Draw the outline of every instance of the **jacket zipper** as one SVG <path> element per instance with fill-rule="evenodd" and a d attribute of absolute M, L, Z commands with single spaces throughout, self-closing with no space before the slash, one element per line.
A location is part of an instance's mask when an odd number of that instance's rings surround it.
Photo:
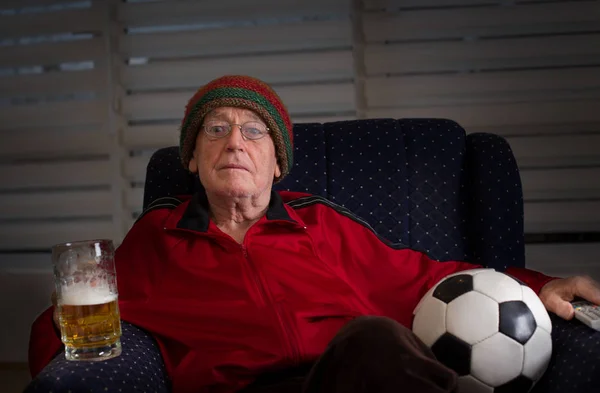
<path fill-rule="evenodd" d="M 241 247 L 242 254 L 245 260 L 250 268 L 252 272 L 252 278 L 258 290 L 261 304 L 263 306 L 267 305 L 267 300 L 268 298 L 265 290 L 258 277 L 256 269 L 250 260 L 248 255 L 247 250 L 244 244 L 242 244 Z"/>
<path fill-rule="evenodd" d="M 259 271 L 249 257 L 245 243 L 240 244 L 234 241 L 230 236 L 210 235 L 208 237 L 215 238 L 213 239 L 220 238 L 226 241 L 233 242 L 236 246 L 240 247 L 243 258 L 248 263 L 253 275 L 252 279 L 258 289 L 261 305 L 267 305 L 267 303 L 274 307 L 274 312 L 285 337 L 283 341 L 289 355 L 294 365 L 299 364 L 300 356 L 297 347 L 297 336 L 291 327 L 292 323 L 284 321 L 284 317 L 288 319 L 285 312 L 274 301 L 266 289 L 262 281 Z M 178 229 L 180 230 L 198 235 L 198 233 L 194 231 L 183 229 Z M 306 229 L 306 227 L 301 228 Z"/>
<path fill-rule="evenodd" d="M 255 265 L 249 257 L 245 244 L 242 244 L 241 247 L 244 258 L 252 270 L 254 282 L 258 288 L 263 304 L 269 303 L 270 305 L 274 307 L 274 311 L 280 326 L 284 334 L 284 346 L 287 350 L 294 365 L 299 362 L 298 350 L 296 349 L 295 342 L 296 338 L 286 320 L 284 320 L 284 313 L 275 302 L 263 283 L 260 273 Z"/>

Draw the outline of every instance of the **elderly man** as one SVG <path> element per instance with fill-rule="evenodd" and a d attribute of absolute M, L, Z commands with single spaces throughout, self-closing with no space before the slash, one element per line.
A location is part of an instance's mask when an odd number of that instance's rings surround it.
<path fill-rule="evenodd" d="M 272 191 L 272 184 L 282 179 L 292 168 L 292 125 L 284 104 L 269 86 L 253 77 L 225 76 L 206 84 L 189 100 L 181 128 L 180 151 L 183 165 L 199 177 L 205 191 L 189 197 L 163 199 L 154 202 L 136 222 L 116 252 L 121 318 L 149 331 L 157 339 L 175 392 L 211 392 L 262 391 L 252 382 L 265 373 L 305 367 L 304 390 L 308 392 L 452 392 L 456 389 L 457 374 L 436 361 L 429 349 L 406 328 L 411 326 L 413 309 L 425 292 L 446 275 L 477 266 L 461 262 L 435 262 L 422 253 L 385 242 L 362 219 L 322 198 L 298 193 Z M 519 278 L 537 292 L 548 310 L 568 319 L 574 317 L 570 301 L 577 295 L 600 304 L 598 284 L 585 277 L 554 279 L 526 269 L 512 269 L 507 272 Z M 52 328 L 52 310 L 48 310 L 34 325 L 32 336 L 32 369 L 39 371 L 61 348 L 59 337 Z"/>

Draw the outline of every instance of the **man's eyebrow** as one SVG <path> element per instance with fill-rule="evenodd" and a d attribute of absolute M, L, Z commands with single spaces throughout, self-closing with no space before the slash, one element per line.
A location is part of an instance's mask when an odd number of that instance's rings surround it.
<path fill-rule="evenodd" d="M 208 119 L 218 119 L 227 120 L 227 116 L 223 113 L 218 113 L 220 112 L 214 113 L 216 112 L 211 112 L 205 116 Z"/>
<path fill-rule="evenodd" d="M 262 122 L 263 120 L 257 115 L 253 112 L 251 111 L 247 112 L 249 113 L 250 117 L 252 117 L 254 120 Z"/>
<path fill-rule="evenodd" d="M 219 108 L 217 108 L 212 110 L 207 113 L 206 117 L 222 117 L 225 115 L 225 111 Z"/>

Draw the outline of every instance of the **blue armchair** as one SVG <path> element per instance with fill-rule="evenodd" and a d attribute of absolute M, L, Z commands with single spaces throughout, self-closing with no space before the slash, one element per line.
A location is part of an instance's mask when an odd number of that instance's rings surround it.
<path fill-rule="evenodd" d="M 320 195 L 344 206 L 365 219 L 384 237 L 423 251 L 438 260 L 466 260 L 502 271 L 508 266 L 525 266 L 522 190 L 517 164 L 509 146 L 503 138 L 490 134 L 468 134 L 454 121 L 435 119 L 378 119 L 349 121 L 321 124 L 298 124 L 294 126 L 295 162 L 291 174 L 275 187 Z M 123 353 L 119 358 L 99 363 L 77 363 L 65 361 L 61 353 L 27 387 L 26 392 L 97 392 L 112 391 L 169 392 L 169 381 L 157 347 L 151 337 L 137 327 L 124 322 Z M 538 393 L 575 392 L 600 392 L 600 350 L 600 334 L 575 321 L 567 322 L 552 315 L 554 351 L 550 365 L 545 375 L 533 390 Z M 200 187 L 199 181 L 180 166 L 177 147 L 169 147 L 156 151 L 148 164 L 143 207 L 160 197 L 192 193 Z"/>

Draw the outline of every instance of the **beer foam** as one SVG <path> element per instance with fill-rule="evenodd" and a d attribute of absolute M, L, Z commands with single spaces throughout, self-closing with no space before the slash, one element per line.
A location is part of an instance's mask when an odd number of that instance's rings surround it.
<path fill-rule="evenodd" d="M 73 285 L 62 289 L 60 303 L 63 305 L 92 305 L 108 303 L 117 299 L 117 295 L 111 292 L 108 287 L 91 288 L 86 285 Z"/>

